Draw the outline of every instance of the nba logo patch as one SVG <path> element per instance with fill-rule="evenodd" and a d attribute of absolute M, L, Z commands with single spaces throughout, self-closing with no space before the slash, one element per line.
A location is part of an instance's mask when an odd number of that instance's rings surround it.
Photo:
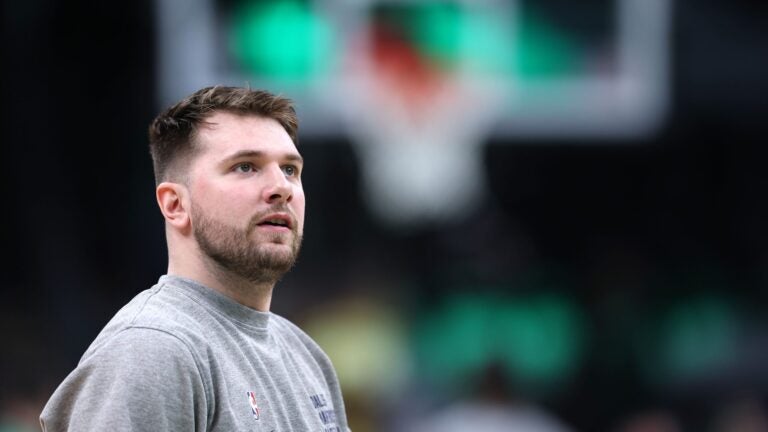
<path fill-rule="evenodd" d="M 259 420 L 260 415 L 260 411 L 257 405 L 257 403 L 254 392 L 248 391 L 247 394 L 248 399 L 251 407 L 253 416 L 257 420 Z"/>

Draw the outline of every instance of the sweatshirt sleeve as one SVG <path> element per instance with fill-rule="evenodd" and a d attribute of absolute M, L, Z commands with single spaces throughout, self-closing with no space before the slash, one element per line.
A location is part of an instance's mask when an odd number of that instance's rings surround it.
<path fill-rule="evenodd" d="M 86 354 L 78 366 L 59 386 L 44 408 L 40 419 L 43 432 L 74 431 L 204 431 L 208 422 L 205 386 L 193 354 L 189 347 L 177 337 L 160 330 L 148 328 L 129 328 L 115 335 L 93 352 Z"/>

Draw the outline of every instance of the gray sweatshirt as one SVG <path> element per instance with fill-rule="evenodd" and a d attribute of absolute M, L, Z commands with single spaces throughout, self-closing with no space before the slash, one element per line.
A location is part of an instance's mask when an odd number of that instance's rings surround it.
<path fill-rule="evenodd" d="M 340 387 L 332 365 L 318 345 L 296 326 L 276 314 L 253 310 L 193 281 L 171 276 L 162 276 L 157 285 L 139 294 L 116 314 L 86 351 L 75 370 L 63 381 L 45 406 L 40 419 L 44 431 L 288 431 L 338 432 L 348 430 Z"/>

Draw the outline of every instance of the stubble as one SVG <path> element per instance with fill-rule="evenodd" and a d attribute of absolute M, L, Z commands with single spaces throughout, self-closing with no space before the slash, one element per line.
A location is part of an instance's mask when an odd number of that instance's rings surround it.
<path fill-rule="evenodd" d="M 298 233 L 295 222 L 291 229 L 292 235 L 277 233 L 256 233 L 258 221 L 270 213 L 288 211 L 284 208 L 271 208 L 254 216 L 245 227 L 235 227 L 210 217 L 199 207 L 193 204 L 193 216 L 195 220 L 193 232 L 201 251 L 226 272 L 256 284 L 275 283 L 294 265 L 299 252 L 302 238 Z M 288 250 L 274 246 L 288 244 Z"/>

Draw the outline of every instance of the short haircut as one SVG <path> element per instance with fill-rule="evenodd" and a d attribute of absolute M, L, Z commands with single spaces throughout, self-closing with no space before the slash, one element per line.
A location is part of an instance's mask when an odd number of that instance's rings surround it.
<path fill-rule="evenodd" d="M 199 90 L 159 114 L 152 122 L 149 128 L 149 143 L 156 184 L 177 177 L 181 164 L 189 161 L 199 148 L 195 142 L 200 125 L 205 124 L 207 119 L 218 112 L 227 112 L 242 115 L 252 115 L 274 119 L 284 128 L 296 145 L 298 141 L 298 121 L 292 100 L 261 90 L 253 90 L 249 88 L 221 86 L 211 86 Z"/>

